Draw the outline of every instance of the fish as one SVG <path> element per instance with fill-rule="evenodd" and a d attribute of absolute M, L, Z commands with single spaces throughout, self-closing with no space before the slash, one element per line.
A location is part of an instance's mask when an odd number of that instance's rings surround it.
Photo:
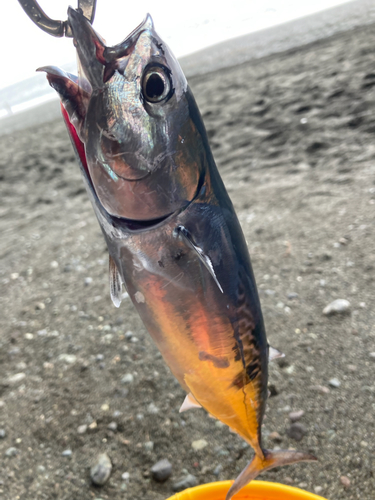
<path fill-rule="evenodd" d="M 255 280 L 245 239 L 233 206 L 214 161 L 202 118 L 191 90 L 176 58 L 156 32 L 150 14 L 123 42 L 109 47 L 80 11 L 69 7 L 68 20 L 79 61 L 78 77 L 52 66 L 40 68 L 60 97 L 63 116 L 81 168 L 85 185 L 108 248 L 110 292 L 114 306 L 120 307 L 124 286 L 141 318 L 171 371 L 187 394 L 180 411 L 201 407 L 241 436 L 254 449 L 254 456 L 229 489 L 225 500 L 230 499 L 261 472 L 283 465 L 316 459 L 311 453 L 294 450 L 268 450 L 262 447 L 261 428 L 267 401 L 268 361 L 282 355 L 268 344 Z"/>

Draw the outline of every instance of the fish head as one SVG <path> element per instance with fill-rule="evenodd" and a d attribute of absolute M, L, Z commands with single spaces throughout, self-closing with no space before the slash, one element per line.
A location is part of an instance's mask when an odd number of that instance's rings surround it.
<path fill-rule="evenodd" d="M 185 207 L 196 195 L 202 172 L 200 133 L 191 118 L 187 81 L 177 61 L 168 47 L 157 34 L 150 16 L 122 42 L 109 48 L 80 11 L 69 8 L 68 15 L 79 62 L 79 78 L 74 81 L 75 90 L 67 89 L 66 77 L 63 83 L 57 74 L 45 68 L 50 82 L 59 92 L 70 117 L 84 146 L 89 175 L 92 185 L 101 204 L 110 215 L 139 221 L 159 219 Z M 72 86 L 72 79 L 70 74 L 68 83 Z"/>

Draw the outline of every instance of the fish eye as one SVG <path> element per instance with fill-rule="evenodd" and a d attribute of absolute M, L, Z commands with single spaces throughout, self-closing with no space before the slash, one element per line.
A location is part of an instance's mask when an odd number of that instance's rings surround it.
<path fill-rule="evenodd" d="M 147 68 L 143 76 L 142 87 L 143 95 L 146 101 L 153 103 L 157 103 L 162 101 L 167 98 L 170 94 L 171 88 L 171 82 L 168 69 L 161 66 L 152 66 Z"/>

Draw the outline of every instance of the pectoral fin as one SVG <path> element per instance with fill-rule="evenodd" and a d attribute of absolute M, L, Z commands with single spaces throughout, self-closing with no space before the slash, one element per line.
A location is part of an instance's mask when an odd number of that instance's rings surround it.
<path fill-rule="evenodd" d="M 109 271 L 110 289 L 110 293 L 113 304 L 118 308 L 120 305 L 122 300 L 121 295 L 122 297 L 122 280 L 120 274 L 114 261 L 110 255 L 109 257 Z"/>
<path fill-rule="evenodd" d="M 222 288 L 216 276 L 212 262 L 208 255 L 204 253 L 203 249 L 198 246 L 194 241 L 190 233 L 184 226 L 181 225 L 176 228 L 176 233 L 180 235 L 185 242 L 190 248 L 194 250 L 202 263 L 210 273 L 216 284 L 221 292 L 224 293 Z"/>
<path fill-rule="evenodd" d="M 278 350 L 270 346 L 268 346 L 269 350 L 269 361 L 271 361 L 278 358 L 282 358 L 285 357 L 285 354 Z"/>
<path fill-rule="evenodd" d="M 185 398 L 183 403 L 180 408 L 179 412 L 181 413 L 190 409 L 197 408 L 201 408 L 201 405 L 199 404 L 191 393 L 189 393 Z"/>

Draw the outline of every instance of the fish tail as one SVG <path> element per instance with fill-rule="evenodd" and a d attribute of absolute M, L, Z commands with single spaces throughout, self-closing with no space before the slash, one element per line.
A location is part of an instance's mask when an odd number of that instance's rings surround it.
<path fill-rule="evenodd" d="M 314 461 L 318 458 L 309 453 L 292 450 L 277 450 L 273 451 L 267 450 L 262 450 L 264 456 L 262 457 L 256 454 L 236 479 L 227 493 L 226 500 L 231 500 L 233 496 L 237 493 L 252 480 L 262 472 L 279 466 L 287 465 L 302 461 Z"/>

